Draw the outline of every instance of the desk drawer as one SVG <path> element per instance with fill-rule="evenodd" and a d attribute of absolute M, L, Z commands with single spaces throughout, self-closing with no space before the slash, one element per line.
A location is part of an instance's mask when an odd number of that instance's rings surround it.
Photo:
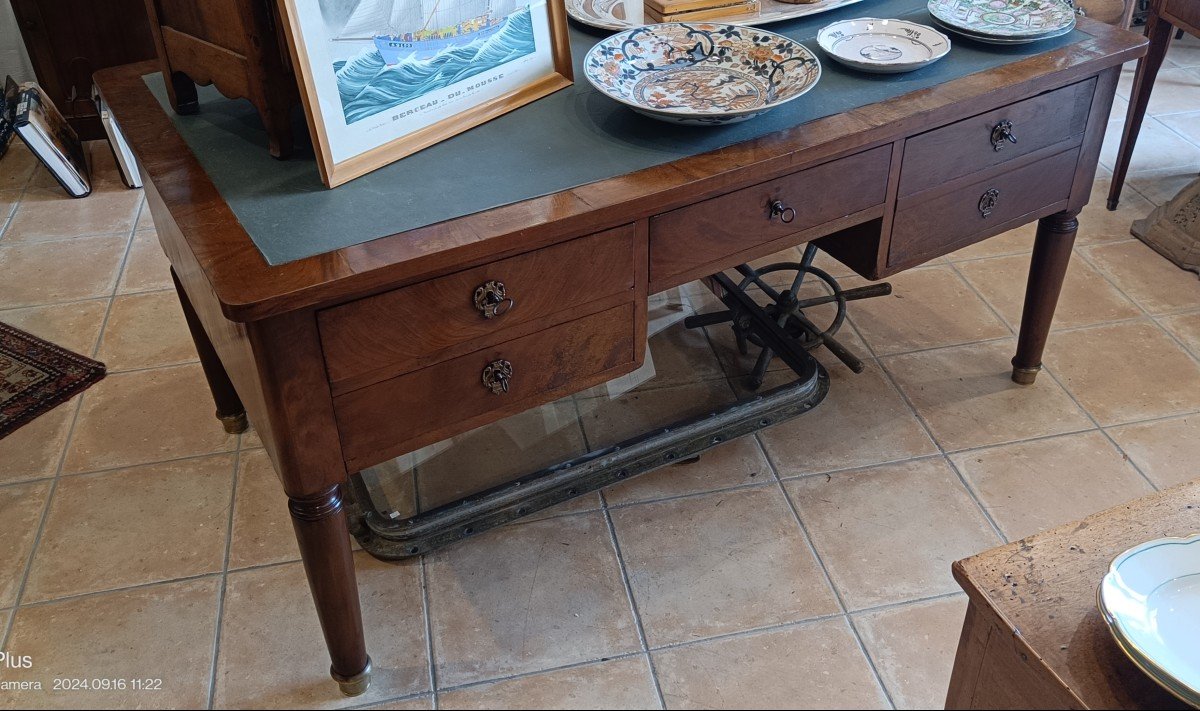
<path fill-rule="evenodd" d="M 1032 163 L 1022 168 L 1002 173 L 991 179 L 979 181 L 932 199 L 916 202 L 900 201 L 894 221 L 888 257 L 888 268 L 910 266 L 947 253 L 978 240 L 989 230 L 1006 222 L 1043 209 L 1069 198 L 1079 151 L 1074 149 Z"/>
<path fill-rule="evenodd" d="M 645 301 L 639 299 L 572 321 L 335 397 L 334 406 L 345 459 L 351 467 L 364 467 L 594 385 L 635 369 L 644 354 Z M 493 392 L 485 382 L 485 370 L 494 384 L 499 382 L 506 363 L 510 369 L 507 391 Z"/>
<path fill-rule="evenodd" d="M 639 261 L 644 265 L 645 249 L 632 226 L 624 226 L 441 277 L 322 311 L 317 317 L 329 376 L 337 393 L 416 369 L 515 336 L 506 330 L 635 289 Z M 476 291 L 488 283 L 503 285 L 505 298 L 512 299 L 511 306 L 500 306 L 500 312 L 488 318 L 475 302 Z"/>
<path fill-rule="evenodd" d="M 1056 144 L 1078 143 L 1085 129 L 1096 82 L 1094 78 L 1015 103 L 914 137 L 906 141 L 898 195 L 904 197 Z M 1011 124 L 1010 134 L 1018 141 L 1013 143 L 1003 137 L 997 127 L 1005 120 Z M 997 143 L 993 145 L 994 131 Z"/>
<path fill-rule="evenodd" d="M 786 236 L 882 203 L 885 199 L 892 146 L 886 145 L 827 163 L 654 217 L 650 222 L 650 277 L 652 285 L 664 287 L 687 279 L 672 279 L 677 275 L 701 276 L 728 266 L 728 257 Z M 795 210 L 793 219 L 786 224 L 770 207 L 776 200 Z M 702 274 L 693 272 L 708 265 L 716 265 Z"/>

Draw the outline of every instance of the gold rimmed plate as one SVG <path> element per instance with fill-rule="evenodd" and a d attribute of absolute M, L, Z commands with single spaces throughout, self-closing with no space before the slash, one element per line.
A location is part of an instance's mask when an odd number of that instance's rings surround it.
<path fill-rule="evenodd" d="M 1162 538 L 1133 547 L 1115 558 L 1098 589 L 1098 606 L 1106 623 L 1118 644 L 1131 660 L 1164 688 L 1185 702 L 1200 708 L 1200 533 L 1186 538 Z"/>

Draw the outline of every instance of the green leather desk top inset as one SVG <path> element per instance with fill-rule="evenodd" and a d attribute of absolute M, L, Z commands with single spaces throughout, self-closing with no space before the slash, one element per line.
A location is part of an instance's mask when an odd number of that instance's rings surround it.
<path fill-rule="evenodd" d="M 199 114 L 176 116 L 168 107 L 161 74 L 149 74 L 144 79 L 269 264 L 279 264 L 530 198 L 553 193 L 720 148 L 1006 64 L 1088 38 L 1078 30 L 1060 38 L 1011 47 L 983 45 L 953 36 L 950 55 L 931 66 L 905 75 L 871 75 L 840 66 L 819 50 L 814 39 L 818 29 L 835 20 L 862 17 L 900 17 L 929 25 L 924 0 L 867 0 L 839 10 L 771 25 L 767 29 L 799 39 L 821 59 L 823 75 L 817 86 L 803 97 L 744 123 L 713 127 L 676 126 L 646 118 L 594 91 L 583 76 L 580 61 L 599 37 L 572 25 L 570 33 L 576 68 L 574 85 L 330 191 L 321 183 L 310 145 L 299 146 L 291 159 L 277 162 L 266 151 L 266 135 L 248 101 L 226 99 L 210 87 L 201 89 Z M 302 125 L 296 135 L 308 136 Z"/>

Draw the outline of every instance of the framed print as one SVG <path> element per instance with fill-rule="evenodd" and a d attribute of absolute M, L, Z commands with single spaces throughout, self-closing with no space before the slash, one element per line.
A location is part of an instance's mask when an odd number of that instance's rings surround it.
<path fill-rule="evenodd" d="M 278 0 L 323 181 L 331 188 L 434 144 L 571 84 L 572 72 L 564 0 Z"/>

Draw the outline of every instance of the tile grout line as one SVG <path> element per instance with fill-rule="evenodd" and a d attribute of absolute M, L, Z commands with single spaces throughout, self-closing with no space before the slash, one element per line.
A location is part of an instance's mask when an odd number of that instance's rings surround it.
<path fill-rule="evenodd" d="M 978 289 L 963 272 L 959 270 L 956 264 L 950 262 L 949 266 L 952 272 L 958 277 L 959 281 L 969 289 L 984 305 L 991 314 L 1009 331 L 1010 337 L 1018 335 L 1017 331 L 999 312 L 996 308 Z"/>
<path fill-rule="evenodd" d="M 418 701 L 429 695 L 429 692 L 420 692 L 392 697 L 387 697 L 383 699 L 372 701 L 368 701 L 361 704 L 339 707 L 345 711 L 354 711 L 362 709 L 366 709 L 375 708 L 384 704 L 402 703 L 413 701 Z"/>
<path fill-rule="evenodd" d="M 917 417 L 926 428 L 935 445 L 942 453 L 949 465 L 958 477 L 970 495 L 1002 540 L 1009 542 L 1008 538 L 1003 532 L 984 505 L 978 493 L 970 483 L 958 466 L 948 455 L 941 443 L 936 440 L 924 419 L 909 400 L 907 394 L 903 392 L 895 382 L 893 376 L 883 363 L 879 360 L 880 366 Z M 1071 400 L 1075 405 L 1093 425 L 1095 431 L 1099 431 L 1117 451 L 1122 457 L 1155 491 L 1160 490 L 1134 461 L 1105 429 L 1093 415 L 1049 368 L 1043 365 L 1043 369 Z M 1073 256 L 1076 256 L 1095 271 L 1121 295 L 1143 313 L 1142 317 L 1127 319 L 1121 319 L 1058 330 L 1059 333 L 1102 327 L 1116 323 L 1137 322 L 1143 322 L 1147 318 L 1154 322 L 1153 316 L 1136 300 L 1131 297 L 1108 277 L 1110 276 L 1094 264 L 1084 250 L 1072 248 Z M 991 304 L 951 262 L 951 266 L 994 314 L 1012 331 L 1012 327 L 1003 319 Z M 1193 354 L 1168 332 L 1169 336 L 1190 355 Z M 1161 330 L 1166 332 L 1165 328 L 1155 321 L 1155 325 Z M 1043 438 L 1032 438 L 1011 443 L 1030 441 Z M 1052 436 L 1064 436 L 1071 433 L 1060 433 Z M 1089 429 L 1080 431 L 1075 434 L 1094 430 Z M 1003 443 L 989 446 L 1002 446 Z M 1085 247 L 1098 245 L 1083 245 Z M 868 349 L 872 348 L 867 344 Z"/>
<path fill-rule="evenodd" d="M 1187 355 L 1195 364 L 1200 365 L 1200 357 L 1193 353 L 1172 333 L 1167 329 L 1137 300 L 1133 298 L 1113 280 L 1109 274 L 1094 263 L 1087 251 L 1080 250 L 1079 257 L 1105 279 L 1115 290 L 1135 305 L 1154 326 Z M 1115 439 L 1099 421 L 1079 403 L 1074 394 L 1069 391 L 1052 369 L 1045 367 L 1046 371 L 1072 398 L 1096 425 L 1103 435 L 1123 458 L 1151 487 L 1153 491 L 1159 491 L 1160 487 L 1155 483 Z M 1127 423 L 1120 423 L 1109 426 L 1116 427 Z M 1172 413 L 1173 416 L 1185 413 Z"/>
<path fill-rule="evenodd" d="M 1043 366 L 1043 372 L 1063 389 L 1076 405 L 1095 426 L 1097 431 L 1103 436 L 1122 458 L 1123 462 L 1131 466 L 1134 470 L 1156 493 L 1160 488 L 1146 475 L 1134 460 L 1099 423 L 1095 416 L 1080 403 L 1074 394 L 1066 386 L 1054 371 L 1048 367 Z"/>
<path fill-rule="evenodd" d="M 670 643 L 648 648 L 649 653 L 699 646 L 707 643 L 754 636 L 827 622 L 850 616 L 881 612 L 956 597 L 966 597 L 961 590 L 865 607 L 848 612 L 838 612 L 718 634 L 713 636 Z M 613 661 L 625 660 L 641 657 L 644 653 L 640 651 L 602 656 L 539 669 L 466 682 L 441 688 L 441 692 L 455 691 L 520 679 Z M 392 699 L 397 700 L 424 696 L 426 692 L 419 692 Z M 386 701 L 372 701 L 367 705 L 374 705 Z"/>
<path fill-rule="evenodd" d="M 0 484 L 0 489 L 36 482 L 104 474 L 131 469 L 138 469 L 161 464 L 175 464 L 208 457 L 233 453 L 239 451 L 253 451 L 262 447 L 252 447 L 242 450 L 236 449 L 224 450 L 146 462 L 133 463 L 98 469 L 75 472 L 62 472 L 58 474 L 22 480 Z"/>
<path fill-rule="evenodd" d="M 666 710 L 666 706 L 653 657 L 649 652 L 649 647 L 642 618 L 632 588 L 623 555 L 603 490 L 599 491 L 601 502 L 601 512 L 605 522 L 610 541 L 618 566 L 618 570 L 627 598 L 627 604 L 633 618 L 641 652 L 648 665 L 652 686 L 660 708 Z"/>
<path fill-rule="evenodd" d="M 830 586 L 834 591 L 847 623 L 861 652 L 866 660 L 876 681 L 892 708 L 898 708 L 892 693 L 883 678 L 840 592 L 834 583 L 826 565 L 801 518 L 797 509 L 778 475 L 777 467 L 764 446 L 763 450 L 776 474 L 778 485 L 795 519 L 805 536 L 813 553 L 822 569 Z M 949 459 L 941 445 L 933 435 L 932 431 L 882 362 L 869 342 L 862 334 L 853 319 L 848 316 L 847 320 L 867 350 L 870 358 L 921 425 L 929 439 L 937 449 L 942 460 L 949 465 L 966 489 L 969 496 L 1003 542 L 1007 540 L 973 491 L 967 486 L 961 474 Z M 991 309 L 991 305 L 986 301 L 949 260 L 945 260 L 956 275 Z M 1000 317 L 1000 322 L 1012 332 L 1011 327 Z"/>
<path fill-rule="evenodd" d="M 854 644 L 858 645 L 858 651 L 862 654 L 878 688 L 883 694 L 883 698 L 887 700 L 889 706 L 895 709 L 896 703 L 892 696 L 892 689 L 889 689 L 875 663 L 863 642 L 863 637 L 859 634 L 858 629 L 850 619 L 850 610 L 840 589 L 833 580 L 833 575 L 829 575 L 829 568 L 817 548 L 816 543 L 800 515 L 796 502 L 792 501 L 792 497 L 787 495 L 787 489 L 779 475 L 779 467 L 763 442 L 761 437 L 755 432 L 754 437 L 775 479 L 775 487 L 784 499 L 785 506 L 792 514 L 792 519 L 796 524 L 813 560 L 817 562 L 829 591 L 833 592 L 834 600 L 841 611 L 840 615 L 835 615 L 846 622 L 854 639 Z M 847 318 L 852 330 L 863 341 L 863 345 L 870 353 L 870 347 L 859 331 L 857 326 Z M 870 356 L 874 359 L 874 353 Z"/>
<path fill-rule="evenodd" d="M 143 296 L 165 292 L 174 292 L 173 288 L 154 288 L 124 292 L 120 291 L 120 281 L 124 268 L 128 265 L 123 262 L 121 266 L 122 273 L 118 275 L 117 291 L 111 295 L 99 294 L 80 298 L 63 300 L 14 305 L 7 305 L 0 307 L 0 316 L 7 312 L 40 308 L 72 305 L 100 301 L 104 299 L 125 296 Z"/>
<path fill-rule="evenodd" d="M 877 361 L 886 378 L 898 392 L 900 396 L 936 447 L 942 459 L 954 474 L 970 498 L 1001 542 L 1007 543 L 1008 539 L 979 496 L 960 469 L 950 457 L 940 442 L 934 437 L 931 426 L 917 410 L 908 395 L 899 386 L 896 382 L 894 376 L 881 361 Z"/>
<path fill-rule="evenodd" d="M 1176 130 L 1169 124 L 1159 119 L 1159 123 L 1168 131 L 1187 143 L 1197 148 L 1200 148 L 1200 144 Z M 1155 118 L 1179 116 L 1185 114 L 1195 114 L 1200 116 L 1200 112 L 1192 111 L 1182 111 L 1152 116 Z"/>
<path fill-rule="evenodd" d="M 28 581 L 41 542 L 62 471 L 75 431 L 86 393 L 81 393 L 78 397 L 56 469 L 54 477 L 50 482 L 33 540 L 31 544 L 20 582 L 3 636 L 0 640 L 0 649 L 6 649 L 27 589 Z M 133 232 L 132 228 L 128 234 L 126 247 L 109 296 L 97 341 L 93 346 L 90 355 L 94 359 L 99 349 L 112 307 L 112 303 L 119 279 L 129 253 Z M 139 203 L 138 216 L 145 202 L 144 193 Z"/>
<path fill-rule="evenodd" d="M 419 581 L 422 593 L 423 622 L 425 627 L 426 649 L 428 664 L 428 677 L 430 689 L 431 708 L 436 711 L 439 707 L 440 700 L 438 687 L 436 661 L 432 629 L 432 597 L 429 589 L 426 554 L 421 554 L 419 561 Z"/>
<path fill-rule="evenodd" d="M 108 370 L 106 375 L 120 375 L 138 373 L 149 371 L 200 364 L 199 358 L 180 362 L 166 363 L 155 365 L 121 369 Z M 119 296 L 115 296 L 114 298 L 122 298 Z"/>
<path fill-rule="evenodd" d="M 1172 333 L 1157 321 L 1158 317 L 1170 317 L 1180 315 L 1190 315 L 1195 309 L 1194 305 L 1182 309 L 1169 311 L 1158 314 L 1152 313 L 1136 299 L 1127 294 L 1111 277 L 1108 273 L 1093 262 L 1087 251 L 1081 250 L 1078 256 L 1096 271 L 1116 290 L 1142 312 L 1142 317 L 1131 321 L 1141 320 L 1150 322 L 1180 348 L 1196 363 L 1200 365 L 1200 358 L 1195 354 Z M 1147 249 L 1151 248 L 1135 238 L 1130 238 L 1129 242 L 1141 244 Z M 1109 325 L 1107 322 L 1100 324 L 1094 324 L 1087 328 Z M 1171 262 L 1155 252 L 1154 255 Z"/>
<path fill-rule="evenodd" d="M 46 244 L 64 244 L 82 240 L 117 237 L 126 234 L 131 234 L 132 230 L 115 230 L 115 231 L 92 233 L 84 233 L 68 236 L 62 236 L 56 235 L 43 238 L 33 238 L 6 242 L 0 245 L 4 247 L 26 246 Z M 9 219 L 9 223 L 15 221 L 15 211 L 13 217 Z"/>
<path fill-rule="evenodd" d="M 0 643 L 0 650 L 7 650 L 11 634 L 21 607 L 28 580 L 45 527 L 67 453 L 82 407 L 83 397 L 81 394 L 74 405 L 74 410 L 54 476 L 49 479 L 49 485 L 42 511 L 21 577 L 20 583 L 12 606 L 7 625 Z"/>
<path fill-rule="evenodd" d="M 188 582 L 194 582 L 221 576 L 221 570 L 214 570 L 209 572 L 199 573 L 170 578 L 155 580 L 112 588 L 70 594 L 43 600 L 22 603 L 21 608 L 41 607 L 54 604 L 119 593 L 124 593 L 177 583 Z M 301 561 L 297 559 L 236 570 L 232 572 L 240 572 L 244 570 L 253 570 L 276 567 Z"/>
<path fill-rule="evenodd" d="M 641 657 L 645 653 L 638 651 L 623 653 L 599 657 L 553 666 L 546 668 L 460 683 L 442 688 L 441 692 L 451 692 L 464 690 L 497 683 L 524 679 L 530 677 L 614 661 L 621 661 Z"/>
<path fill-rule="evenodd" d="M 849 628 L 857 646 L 866 661 L 878 688 L 883 694 L 890 707 L 896 709 L 896 704 L 891 693 L 869 653 L 856 627 L 850 622 L 849 609 L 842 593 L 832 578 L 827 565 L 817 548 L 807 527 L 804 523 L 794 502 L 791 498 L 778 474 L 778 467 L 775 460 L 767 450 L 756 431 L 754 435 L 772 471 L 776 486 L 793 518 L 810 553 L 819 566 L 828 588 L 833 594 L 840 613 L 830 618 L 841 617 Z"/>
<path fill-rule="evenodd" d="M 227 519 L 225 548 L 219 586 L 210 670 L 207 705 L 210 710 L 214 707 L 224 610 L 228 581 L 229 564 L 231 556 L 232 538 L 237 500 L 237 492 L 240 475 L 240 451 L 235 451 L 233 456 L 230 497 Z"/>
<path fill-rule="evenodd" d="M 6 216 L 4 224 L 0 229 L 0 246 L 8 246 L 3 241 L 9 228 L 15 219 L 18 210 L 33 181 L 33 177 L 36 173 L 40 163 L 30 150 L 26 149 L 35 160 L 29 175 L 24 183 L 19 189 L 20 193 L 10 213 Z M 5 155 L 9 155 L 6 151 Z"/>
<path fill-rule="evenodd" d="M 66 306 L 94 302 L 98 302 L 111 297 L 101 294 L 81 298 L 58 301 L 42 302 L 30 304 L 9 306 L 4 306 L 0 307 L 0 316 L 10 312 L 41 308 L 60 306 Z"/>
<path fill-rule="evenodd" d="M 876 353 L 872 345 L 864 338 L 863 343 L 886 380 L 900 397 L 939 453 L 942 459 L 950 468 L 966 491 L 969 497 L 1002 542 L 1007 542 L 1007 538 L 986 508 L 977 494 L 969 485 L 962 473 L 946 453 L 944 448 L 934 435 L 931 427 L 921 415 L 909 397 L 898 384 L 894 376 Z M 1000 339 L 992 339 L 987 342 Z M 985 305 L 989 306 L 985 300 Z"/>
<path fill-rule="evenodd" d="M 1196 316 L 1200 316 L 1200 312 L 1185 312 L 1183 313 L 1177 313 L 1165 314 L 1161 316 L 1155 316 L 1151 318 L 1158 326 L 1164 330 L 1186 351 L 1200 364 L 1200 343 L 1195 349 L 1184 343 L 1168 328 L 1162 322 L 1162 320 L 1183 316 L 1187 317 Z"/>
<path fill-rule="evenodd" d="M 669 643 L 647 648 L 650 653 L 693 647 L 713 642 L 747 637 L 836 620 L 851 615 L 861 615 L 887 611 L 957 597 L 965 597 L 966 593 L 960 590 L 876 605 L 845 612 L 837 612 L 717 634 L 712 636 Z M 587 659 L 560 665 L 461 683 L 441 688 L 442 692 L 453 691 L 500 682 L 507 681 L 612 661 L 641 657 L 644 653 L 639 650 Z M 407 696 L 423 695 L 423 692 Z"/>

